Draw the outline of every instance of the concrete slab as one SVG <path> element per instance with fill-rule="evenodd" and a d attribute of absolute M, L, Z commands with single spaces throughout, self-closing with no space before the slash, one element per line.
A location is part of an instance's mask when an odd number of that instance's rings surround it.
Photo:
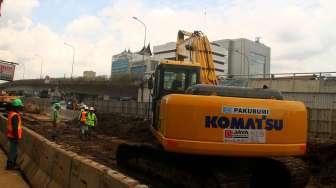
<path fill-rule="evenodd" d="M 22 177 L 19 171 L 9 171 L 5 170 L 6 162 L 7 158 L 4 152 L 0 149 L 0 187 L 3 188 L 29 188 L 29 186 Z"/>

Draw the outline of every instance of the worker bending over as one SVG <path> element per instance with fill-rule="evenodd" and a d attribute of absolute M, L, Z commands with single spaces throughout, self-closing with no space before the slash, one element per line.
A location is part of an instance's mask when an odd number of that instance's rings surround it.
<path fill-rule="evenodd" d="M 92 107 L 90 107 L 89 111 L 87 113 L 86 123 L 88 127 L 88 131 L 89 129 L 88 133 L 91 138 L 91 136 L 92 134 L 94 129 L 97 124 L 97 118 L 95 113 L 94 112 L 94 108 Z"/>
<path fill-rule="evenodd" d="M 22 137 L 22 121 L 20 112 L 23 108 L 23 104 L 21 100 L 20 99 L 16 99 L 11 102 L 9 109 L 7 122 L 7 126 L 6 135 L 8 139 L 9 143 L 9 149 L 7 163 L 6 170 L 18 170 L 19 168 L 16 163 L 17 155 L 17 150 L 19 141 Z"/>

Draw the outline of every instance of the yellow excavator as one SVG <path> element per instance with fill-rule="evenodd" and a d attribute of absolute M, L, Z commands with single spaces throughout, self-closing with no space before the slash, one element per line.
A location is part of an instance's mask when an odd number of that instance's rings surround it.
<path fill-rule="evenodd" d="M 154 74 L 154 81 L 149 81 L 149 88 L 153 89 L 152 112 L 152 122 L 150 128 L 155 138 L 152 143 L 125 143 L 118 148 L 117 157 L 118 164 L 136 169 L 179 187 L 305 187 L 309 178 L 308 166 L 299 158 L 306 153 L 307 131 L 307 111 L 305 105 L 301 102 L 284 100 L 280 92 L 270 89 L 264 89 L 229 87 L 219 86 L 215 71 L 210 43 L 205 35 L 199 31 L 192 32 L 179 31 L 176 50 L 176 61 L 164 60 L 158 65 Z"/>

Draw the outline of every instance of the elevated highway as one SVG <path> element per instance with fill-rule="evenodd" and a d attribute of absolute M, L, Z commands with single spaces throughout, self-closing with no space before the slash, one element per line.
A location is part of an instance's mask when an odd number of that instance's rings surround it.
<path fill-rule="evenodd" d="M 4 83 L 0 85 L 0 89 L 4 89 L 9 91 L 13 91 L 29 93 L 39 92 L 45 90 L 54 91 L 56 90 L 62 93 L 66 93 L 81 94 L 97 96 L 102 96 L 107 95 L 113 98 L 126 97 L 137 98 L 138 86 L 124 83 L 117 83 L 107 80 L 80 80 L 72 79 L 74 80 L 66 79 L 52 79 L 48 81 L 43 80 L 39 79 L 32 79 L 30 80 L 18 80 L 11 82 Z"/>

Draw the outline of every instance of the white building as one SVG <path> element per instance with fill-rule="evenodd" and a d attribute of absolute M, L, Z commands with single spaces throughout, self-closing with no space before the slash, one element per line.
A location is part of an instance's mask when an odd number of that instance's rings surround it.
<path fill-rule="evenodd" d="M 137 55 L 132 58 L 129 63 L 130 67 L 130 73 L 133 75 L 143 76 L 150 73 L 153 73 L 156 67 L 159 62 L 159 60 L 158 60 L 152 56 L 147 56 Z"/>
<path fill-rule="evenodd" d="M 270 60 L 271 48 L 259 42 L 259 40 L 253 41 L 247 39 L 241 38 L 239 39 L 226 39 L 214 41 L 215 43 L 220 45 L 227 49 L 228 49 L 228 73 L 234 77 L 252 78 L 269 77 L 270 71 Z"/>
<path fill-rule="evenodd" d="M 228 50 L 216 43 L 211 43 L 213 58 L 215 66 L 216 74 L 219 75 L 228 74 Z M 161 60 L 164 59 L 172 60 L 176 60 L 176 43 L 174 42 L 170 42 L 162 45 L 158 45 L 153 47 L 153 52 L 155 59 Z M 182 54 L 186 56 L 186 60 L 190 59 L 190 52 L 189 54 L 187 49 L 183 50 Z"/>
<path fill-rule="evenodd" d="M 268 77 L 270 73 L 270 54 L 271 48 L 263 44 L 258 41 L 253 41 L 246 39 L 240 38 L 242 39 L 227 39 L 219 40 L 211 42 L 212 53 L 216 71 L 217 76 L 223 75 L 225 77 L 229 75 L 233 77 L 258 77 L 256 78 L 264 77 Z M 161 45 L 154 46 L 153 52 L 155 57 L 158 59 L 163 59 L 176 60 L 176 42 L 170 42 L 165 44 Z M 186 61 L 190 56 L 190 51 L 188 55 L 188 49 L 182 50 L 182 54 L 186 56 Z"/>

